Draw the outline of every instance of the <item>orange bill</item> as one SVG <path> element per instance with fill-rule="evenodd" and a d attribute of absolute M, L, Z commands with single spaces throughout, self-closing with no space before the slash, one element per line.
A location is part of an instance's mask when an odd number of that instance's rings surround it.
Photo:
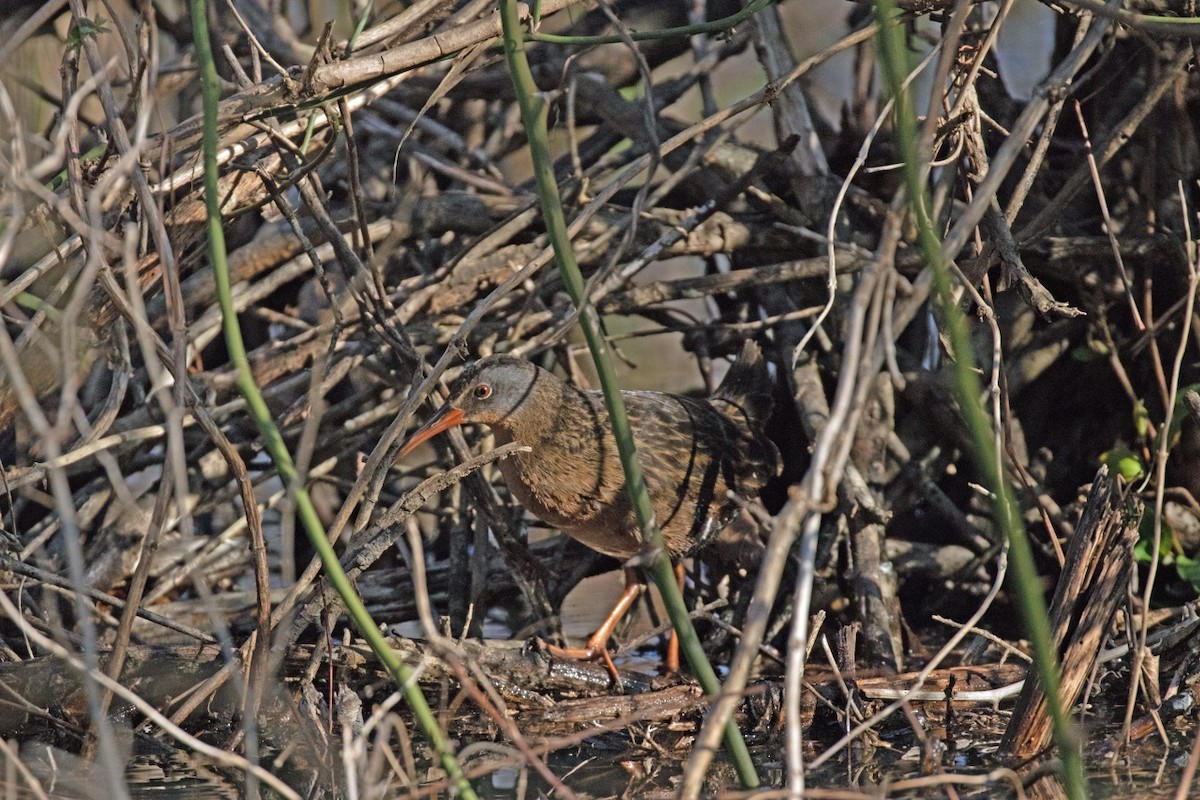
<path fill-rule="evenodd" d="M 428 422 L 410 435 L 403 445 L 397 458 L 403 458 L 416 447 L 437 434 L 463 423 L 464 419 L 464 411 L 446 404 L 442 406 Z"/>

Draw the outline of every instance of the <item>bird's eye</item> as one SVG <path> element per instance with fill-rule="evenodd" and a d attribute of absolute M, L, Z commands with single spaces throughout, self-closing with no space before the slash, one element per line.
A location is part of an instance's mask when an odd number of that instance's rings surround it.
<path fill-rule="evenodd" d="M 492 387 L 487 384 L 480 384 L 475 387 L 473 394 L 475 398 L 482 400 L 486 399 L 492 395 Z"/>

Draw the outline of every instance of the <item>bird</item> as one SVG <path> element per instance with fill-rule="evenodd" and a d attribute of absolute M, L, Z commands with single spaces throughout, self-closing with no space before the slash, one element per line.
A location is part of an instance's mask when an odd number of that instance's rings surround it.
<path fill-rule="evenodd" d="M 599 552 L 625 561 L 625 590 L 613 610 L 582 649 L 550 648 L 554 654 L 604 662 L 615 682 L 621 680 L 606 646 L 614 629 L 645 587 L 632 565 L 646 554 L 641 528 L 625 487 L 626 482 L 602 391 L 581 389 L 527 360 L 509 355 L 492 355 L 468 365 L 450 387 L 448 398 L 426 423 L 411 434 L 400 448 L 399 459 L 433 436 L 460 425 L 485 425 L 493 432 L 497 446 L 514 442 L 531 448 L 499 462 L 499 470 L 512 496 L 535 517 Z M 762 350 L 748 339 L 715 392 L 708 399 L 653 391 L 621 391 L 654 514 L 679 581 L 683 580 L 682 561 L 703 547 L 779 472 L 779 452 L 762 429 L 772 410 L 772 380 Z M 665 662 L 668 671 L 678 671 L 678 641 L 673 635 Z"/>

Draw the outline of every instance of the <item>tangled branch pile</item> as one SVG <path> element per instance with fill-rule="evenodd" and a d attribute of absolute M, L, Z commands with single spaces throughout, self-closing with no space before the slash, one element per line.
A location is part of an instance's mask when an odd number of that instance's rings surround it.
<path fill-rule="evenodd" d="M 991 639 L 971 634 L 943 666 L 999 663 L 997 637 L 1020 638 L 1008 592 L 996 592 L 1007 549 L 955 390 L 954 363 L 978 363 L 995 446 L 1041 571 L 1051 584 L 1074 552 L 1073 537 L 1100 461 L 1124 476 L 1091 501 L 1114 538 L 1077 558 L 1086 576 L 1056 608 L 1063 632 L 1085 623 L 1094 634 L 1058 653 L 1087 678 L 1110 631 L 1142 648 L 1153 626 L 1190 625 L 1200 547 L 1200 430 L 1181 400 L 1197 375 L 1195 310 L 1199 97 L 1192 45 L 1171 24 L 1080 2 L 1061 6 L 911 3 L 906 14 L 930 207 L 972 333 L 973 353 L 952 352 L 902 185 L 891 105 L 879 86 L 872 16 L 833 5 L 834 36 L 797 61 L 798 32 L 818 25 L 811 3 L 770 4 L 743 21 L 634 42 L 631 34 L 726 19 L 735 3 L 546 3 L 528 45 L 553 128 L 554 170 L 589 293 L 639 388 L 706 393 L 748 336 L 764 344 L 778 380 L 771 435 L 784 458 L 784 472 L 692 570 L 691 603 L 714 661 L 745 660 L 764 681 L 737 714 L 777 749 L 776 680 L 811 612 L 827 611 L 826 631 L 848 631 L 834 660 L 839 670 L 918 670 L 948 635 L 930 616 L 981 617 Z M 149 697 L 194 734 L 233 722 L 251 741 L 284 751 L 292 784 L 332 785 L 346 763 L 380 788 L 425 780 L 422 750 L 390 721 L 359 729 L 345 683 L 369 683 L 354 647 L 330 648 L 320 626 L 335 624 L 290 499 L 242 397 L 224 336 L 206 230 L 196 62 L 186 8 L 112 5 L 111 18 L 53 0 L 0 21 L 0 208 L 0 507 L 6 604 L 0 644 L 13 664 L 67 652 Z M 589 382 L 570 300 L 554 270 L 491 3 L 380 3 L 350 45 L 338 37 L 353 24 L 297 23 L 262 3 L 208 4 L 223 93 L 219 108 L 219 183 L 230 280 L 253 378 L 377 621 L 420 624 L 440 666 L 423 677 L 464 687 L 454 734 L 504 740 L 512 761 L 557 782 L 543 755 L 582 742 L 598 706 L 570 712 L 563 692 L 608 694 L 604 673 L 524 674 L 530 656 L 443 639 L 438 615 L 455 635 L 560 638 L 559 607 L 580 580 L 619 565 L 563 537 L 544 537 L 460 434 L 427 470 L 393 463 L 397 443 L 466 358 L 502 351 L 530 358 L 580 384 Z M 27 702 L 52 714 L 8 713 L 3 733 L 77 751 L 114 738 L 99 713 L 115 701 L 92 682 L 47 688 L 29 674 Z M 1112 720 L 1158 711 L 1187 684 L 1184 653 L 1163 649 L 1165 671 L 1125 712 L 1132 655 L 1102 684 Z M 668 746 L 688 754 L 704 700 L 677 685 L 657 712 L 620 704 L 609 736 L 654 719 L 686 720 Z M 847 722 L 809 694 L 804 720 L 826 745 Z M 319 725 L 334 713 L 362 748 L 345 762 Z M 1045 34 L 1029 56 L 1004 37 L 1028 13 Z M 1007 744 L 1032 753 L 1049 741 L 1043 729 Z M 122 780 L 120 754 L 100 746 L 113 781 Z M 1021 57 L 1038 67 L 1034 81 L 1015 77 Z M 346 674 L 331 683 L 318 666 L 333 660 Z M 817 575 L 811 603 L 795 586 Z M 766 616 L 747 619 L 755 590 Z M 384 763 L 394 747 L 419 758 Z M 1080 614 L 1081 596 L 1106 612 Z"/>

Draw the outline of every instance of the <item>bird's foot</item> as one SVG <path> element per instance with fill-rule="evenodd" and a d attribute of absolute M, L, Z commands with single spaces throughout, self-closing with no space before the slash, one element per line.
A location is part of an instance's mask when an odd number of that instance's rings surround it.
<path fill-rule="evenodd" d="M 590 638 L 584 648 L 568 648 L 546 643 L 545 648 L 552 656 L 590 662 L 601 661 L 609 674 L 615 688 L 619 691 L 623 691 L 623 684 L 618 670 L 606 646 L 606 642 L 596 641 Z"/>
<path fill-rule="evenodd" d="M 602 661 L 612 680 L 614 686 L 619 692 L 624 689 L 620 675 L 606 646 L 612 637 L 614 629 L 645 589 L 635 570 L 625 569 L 625 587 L 621 596 L 601 625 L 589 638 L 584 648 L 564 648 L 548 644 L 544 647 L 551 655 L 585 661 Z"/>

